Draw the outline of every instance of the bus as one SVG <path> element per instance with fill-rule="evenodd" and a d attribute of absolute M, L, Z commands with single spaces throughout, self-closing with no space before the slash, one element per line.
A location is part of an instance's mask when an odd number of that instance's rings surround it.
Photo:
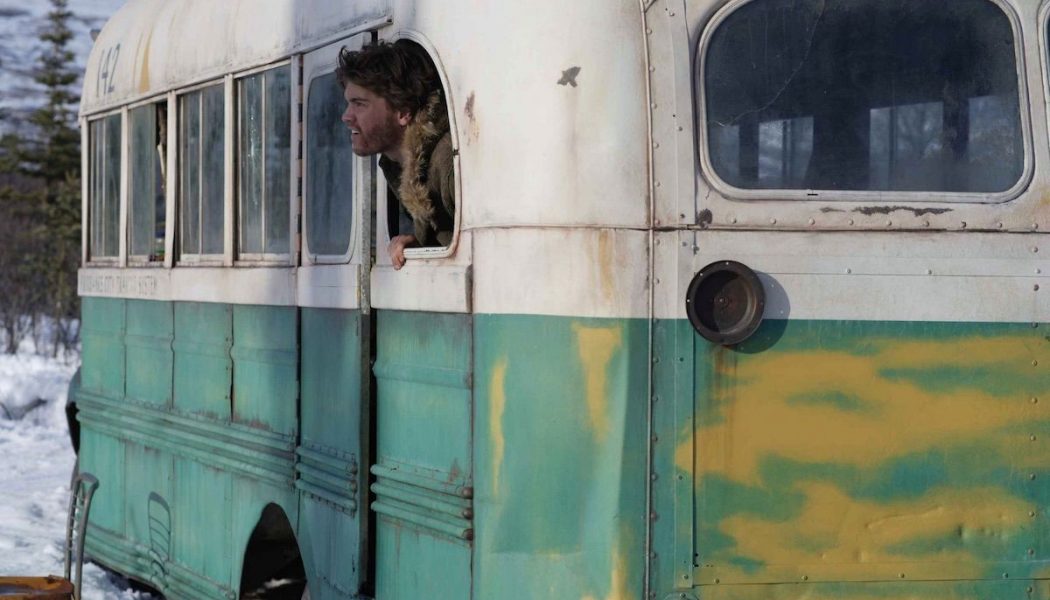
<path fill-rule="evenodd" d="M 1044 236 L 1050 228 L 1048 2 L 1031 0 L 537 0 L 526 3 L 412 0 L 128 0 L 98 35 L 86 67 L 80 113 L 83 153 L 82 368 L 74 392 L 80 468 L 99 478 L 86 547 L 93 560 L 174 598 L 725 600 L 1050 598 L 1050 306 Z M 373 159 L 353 156 L 340 116 L 345 106 L 333 69 L 340 49 L 407 39 L 428 53 L 441 75 L 455 156 L 455 230 L 449 246 L 409 249 L 399 271 L 385 254 L 398 210 Z"/>

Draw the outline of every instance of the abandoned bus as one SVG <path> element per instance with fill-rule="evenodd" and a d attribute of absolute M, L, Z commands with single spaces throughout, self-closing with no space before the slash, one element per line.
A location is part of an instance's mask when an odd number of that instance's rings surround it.
<path fill-rule="evenodd" d="M 278 580 L 314 599 L 612 599 L 775 600 L 1050 598 L 1050 289 L 1041 289 L 1050 270 L 1050 134 L 1047 126 L 1048 4 L 1032 0 L 539 0 L 526 3 L 411 0 L 129 0 L 100 32 L 86 68 L 80 117 L 83 143 L 83 360 L 76 400 L 81 468 L 99 478 L 87 548 L 95 561 L 181 600 L 267 597 Z M 391 234 L 387 185 L 372 159 L 353 156 L 340 115 L 346 106 L 333 71 L 339 50 L 397 38 L 419 44 L 441 72 L 455 153 L 456 230 L 448 247 L 412 249 L 397 272 L 384 251 Z"/>

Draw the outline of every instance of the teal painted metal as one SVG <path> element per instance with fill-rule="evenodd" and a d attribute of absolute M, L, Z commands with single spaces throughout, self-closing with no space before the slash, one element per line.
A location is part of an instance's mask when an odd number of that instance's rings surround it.
<path fill-rule="evenodd" d="M 471 498 L 473 482 L 472 425 L 473 318 L 468 315 L 378 311 L 376 329 L 377 356 L 374 370 L 377 381 L 377 443 L 375 501 L 371 507 L 377 512 L 376 551 L 376 597 L 393 600 L 424 597 L 471 598 L 471 542 L 473 525 L 470 518 L 450 514 L 444 508 Z M 460 496 L 449 496 L 449 487 L 460 491 Z"/>
<path fill-rule="evenodd" d="M 654 323 L 654 512 L 652 573 L 657 598 L 688 592 L 699 598 L 768 599 L 913 597 L 947 599 L 1045 597 L 1048 549 L 1050 489 L 1044 456 L 1050 418 L 1042 398 L 1050 391 L 1050 380 L 1042 370 L 1050 359 L 1050 345 L 1042 324 L 767 321 L 753 338 L 732 349 L 704 342 L 684 320 Z"/>
<path fill-rule="evenodd" d="M 477 545 L 475 559 L 475 598 L 573 598 L 614 599 L 641 598 L 644 580 L 648 338 L 647 321 L 530 316 L 477 315 L 476 320 L 476 412 L 479 425 L 475 432 Z"/>
<path fill-rule="evenodd" d="M 278 504 L 294 527 L 300 520 L 299 493 L 295 486 L 298 380 L 298 315 L 295 309 L 89 299 L 84 302 L 84 369 L 87 373 L 77 394 L 82 429 L 81 466 L 100 478 L 88 536 L 88 553 L 107 565 L 160 588 L 168 598 L 200 599 L 236 598 L 248 540 L 267 504 Z"/>
<path fill-rule="evenodd" d="M 368 355 L 366 350 L 368 317 L 357 311 L 301 309 L 301 443 L 297 451 L 301 514 L 298 535 L 310 586 L 311 597 L 320 600 L 339 600 L 356 598 L 365 568 L 367 510 L 367 474 L 360 464 L 368 464 L 366 433 L 369 426 L 367 377 Z"/>

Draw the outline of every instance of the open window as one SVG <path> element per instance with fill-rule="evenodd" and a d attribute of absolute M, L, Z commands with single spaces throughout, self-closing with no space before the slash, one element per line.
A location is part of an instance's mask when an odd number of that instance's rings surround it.
<path fill-rule="evenodd" d="M 286 64 L 237 79 L 237 210 L 238 220 L 237 251 L 239 260 L 289 263 L 291 254 L 291 228 L 290 213 L 292 193 L 291 184 L 291 67 Z"/>
<path fill-rule="evenodd" d="M 89 121 L 89 253 L 89 261 L 105 263 L 118 261 L 120 250 L 120 202 L 122 114 L 115 113 L 104 117 Z"/>
<path fill-rule="evenodd" d="M 179 122 L 179 159 L 178 190 L 180 261 L 185 263 L 222 262 L 224 250 L 224 194 L 225 134 L 224 85 L 219 83 L 186 93 L 178 98 Z"/>
<path fill-rule="evenodd" d="M 140 264 L 163 264 L 165 255 L 166 215 L 165 171 L 167 162 L 167 102 L 152 102 L 129 110 L 129 126 L 129 224 L 128 245 L 129 262 Z"/>
<path fill-rule="evenodd" d="M 1026 159 L 1021 77 L 1018 62 L 1018 43 L 1010 16 L 994 0 L 956 0 L 950 3 L 931 3 L 918 0 L 888 3 L 877 0 L 755 0 L 736 4 L 717 20 L 704 50 L 699 82 L 703 99 L 702 142 L 711 174 L 734 196 L 756 197 L 752 190 L 778 190 L 774 197 L 805 195 L 807 191 L 890 193 L 901 200 L 928 201 L 930 192 L 947 194 L 942 199 L 976 202 L 1006 199 L 1022 185 Z"/>

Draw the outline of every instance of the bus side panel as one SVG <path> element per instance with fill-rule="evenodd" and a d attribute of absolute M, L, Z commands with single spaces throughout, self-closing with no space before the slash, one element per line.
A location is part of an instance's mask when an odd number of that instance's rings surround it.
<path fill-rule="evenodd" d="M 241 556 L 241 547 L 234 553 L 232 525 L 232 476 L 227 472 L 191 459 L 176 457 L 175 462 L 175 501 L 173 509 L 173 555 L 178 577 L 172 583 L 178 583 L 183 596 L 195 589 L 210 592 L 207 597 L 222 597 L 223 592 L 236 588 L 232 581 L 235 568 L 233 562 Z"/>
<path fill-rule="evenodd" d="M 219 420 L 229 420 L 231 416 L 230 396 L 233 364 L 229 354 L 232 343 L 232 309 L 229 305 L 180 302 L 175 304 L 175 318 L 174 405 L 177 412 L 195 414 Z"/>
<path fill-rule="evenodd" d="M 641 598 L 643 593 L 646 519 L 646 451 L 648 363 L 648 325 L 645 319 L 612 319 L 506 315 L 477 315 L 476 320 L 477 359 L 476 504 L 477 517 L 476 598 L 526 599 L 531 598 Z"/>
<path fill-rule="evenodd" d="M 674 447 L 663 446 L 660 464 L 671 465 L 683 479 L 694 482 L 690 490 L 658 484 L 657 509 L 678 525 L 655 530 L 657 555 L 683 561 L 695 551 L 695 563 L 658 569 L 661 594 L 683 587 L 681 573 L 701 587 L 701 597 L 745 597 L 754 584 L 798 583 L 783 588 L 778 598 L 813 598 L 832 588 L 836 598 L 869 598 L 876 588 L 901 598 L 920 588 L 924 598 L 994 597 L 968 589 L 966 581 L 1029 580 L 1045 577 L 1050 527 L 1045 508 L 1050 502 L 1050 416 L 1044 400 L 1050 392 L 1050 347 L 1044 325 L 980 323 L 819 321 L 766 321 L 754 337 L 733 348 L 714 345 L 693 334 L 687 320 L 676 321 L 677 337 L 692 346 L 693 371 L 657 374 L 658 388 L 675 394 L 672 410 L 678 412 L 670 426 L 666 413 L 656 421 L 660 435 L 674 436 Z M 674 356 L 668 347 L 656 353 L 662 363 Z"/>
<path fill-rule="evenodd" d="M 234 360 L 233 399 L 233 421 L 252 427 L 291 436 L 298 432 L 296 400 L 298 396 L 298 336 L 297 309 L 293 307 L 253 306 L 235 306 L 233 310 L 234 345 L 231 352 Z"/>
<path fill-rule="evenodd" d="M 360 585 L 360 567 L 361 521 L 367 514 L 367 474 L 361 454 L 363 315 L 358 311 L 303 308 L 301 314 L 302 341 L 301 422 L 302 429 L 297 486 L 300 490 L 301 512 L 299 535 L 312 598 L 319 600 L 337 600 L 355 598 Z"/>
<path fill-rule="evenodd" d="M 130 358 L 127 362 L 127 378 L 126 393 L 128 400 L 147 404 L 162 408 L 170 408 L 172 396 L 173 364 L 174 315 L 172 302 L 164 302 L 129 300 L 127 304 L 127 328 L 126 343 Z"/>
<path fill-rule="evenodd" d="M 473 481 L 471 448 L 472 430 L 472 316 L 460 314 L 443 314 L 382 310 L 377 312 L 377 356 L 374 369 L 377 380 L 377 431 L 376 500 L 372 505 L 377 515 L 376 597 L 392 600 L 426 597 L 470 599 L 472 518 L 471 500 Z"/>
<path fill-rule="evenodd" d="M 126 301 L 120 299 L 82 298 L 82 364 L 81 387 L 78 399 L 81 427 L 80 470 L 97 476 L 100 484 L 93 501 L 86 551 L 100 561 L 115 567 L 129 563 L 132 553 L 124 541 L 125 527 L 125 445 L 120 435 L 119 414 L 104 409 L 108 403 L 122 405 L 124 401 L 125 371 L 125 354 L 124 341 Z"/>

